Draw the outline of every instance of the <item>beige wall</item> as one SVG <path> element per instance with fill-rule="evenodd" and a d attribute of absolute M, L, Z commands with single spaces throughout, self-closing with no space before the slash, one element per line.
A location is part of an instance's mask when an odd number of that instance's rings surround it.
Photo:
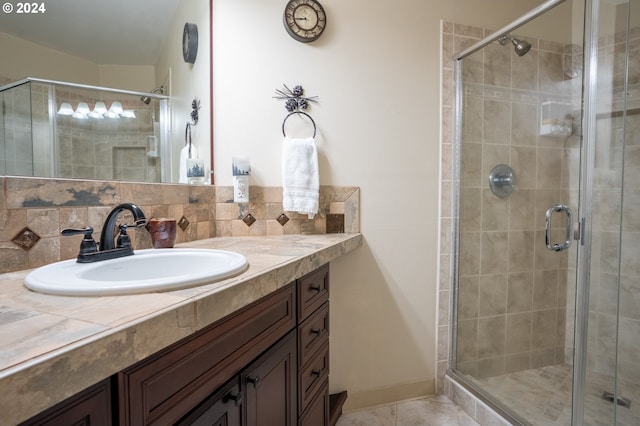
<path fill-rule="evenodd" d="M 282 26 L 283 2 L 279 0 L 214 1 L 214 69 L 215 177 L 218 184 L 231 184 L 231 156 L 251 156 L 252 185 L 280 185 L 281 123 L 286 114 L 283 103 L 272 98 L 276 89 L 286 85 L 302 84 L 308 96 L 319 95 L 319 102 L 308 111 L 317 122 L 321 184 L 360 185 L 362 209 L 361 228 L 365 238 L 364 247 L 332 264 L 332 324 L 331 391 L 349 390 L 347 409 L 434 392 L 436 357 L 436 325 L 440 114 L 440 19 L 499 28 L 542 2 L 404 0 L 387 2 L 322 0 L 329 19 L 324 36 L 313 44 L 300 44 L 289 37 Z M 291 120 L 291 135 L 307 135 L 310 129 Z"/>
<path fill-rule="evenodd" d="M 0 32 L 0 56 L 3 60 L 0 66 L 0 75 L 13 81 L 30 77 L 101 86 L 130 90 L 143 91 L 152 89 L 146 87 L 153 84 L 154 78 L 154 69 L 150 66 L 134 66 L 106 65 L 98 64 L 52 49 Z"/>

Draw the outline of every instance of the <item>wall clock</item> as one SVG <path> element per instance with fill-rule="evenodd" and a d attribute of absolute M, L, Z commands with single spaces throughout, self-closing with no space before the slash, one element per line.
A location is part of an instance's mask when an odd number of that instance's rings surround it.
<path fill-rule="evenodd" d="M 322 34 L 326 26 L 326 14 L 321 4 L 316 0 L 289 0 L 286 6 L 283 17 L 285 27 L 289 35 L 296 40 L 302 42 L 311 42 L 317 40 Z"/>
<path fill-rule="evenodd" d="M 198 34 L 197 25 L 192 23 L 185 23 L 183 34 L 183 44 L 182 42 L 183 57 L 184 61 L 188 63 L 194 64 L 196 59 L 198 46 Z"/>

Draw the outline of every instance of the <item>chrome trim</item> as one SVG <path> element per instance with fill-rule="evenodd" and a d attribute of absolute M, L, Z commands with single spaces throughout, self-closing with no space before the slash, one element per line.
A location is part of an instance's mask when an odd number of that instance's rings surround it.
<path fill-rule="evenodd" d="M 573 225 L 573 210 L 567 206 L 562 204 L 558 204 L 548 209 L 545 215 L 545 236 L 546 246 L 550 251 L 560 252 L 570 248 L 572 243 Z M 565 241 L 561 244 L 553 243 L 551 241 L 551 217 L 554 212 L 565 213 L 567 217 Z"/>
<path fill-rule="evenodd" d="M 513 21 L 508 25 L 486 37 L 468 48 L 457 54 L 454 58 L 458 61 L 472 54 L 504 36 L 516 29 L 564 2 L 566 0 L 549 0 L 535 8 Z"/>
<path fill-rule="evenodd" d="M 452 232 L 451 275 L 450 311 L 449 335 L 450 339 L 449 350 L 449 371 L 457 364 L 457 317 L 459 272 L 460 218 L 460 195 L 461 173 L 461 155 L 460 150 L 462 138 L 462 103 L 463 99 L 462 80 L 462 62 L 457 60 L 454 64 L 455 97 L 454 98 L 454 139 L 452 148 L 453 164 L 452 201 L 453 227 Z"/>
<path fill-rule="evenodd" d="M 583 138 L 581 158 L 579 214 L 582 218 L 583 227 L 582 232 L 582 240 L 578 250 L 575 304 L 573 371 L 572 410 L 572 425 L 578 426 L 584 424 L 585 391 L 587 364 L 590 277 L 590 269 L 593 214 L 593 198 L 595 163 L 597 101 L 598 37 L 598 24 L 599 4 L 598 0 L 586 0 L 585 5 L 583 94 L 582 131 Z"/>
<path fill-rule="evenodd" d="M 13 82 L 3 86 L 0 86 L 0 92 L 22 85 L 33 82 L 38 83 L 49 84 L 84 89 L 96 90 L 101 91 L 105 91 L 122 94 L 140 96 L 146 96 L 157 99 L 169 99 L 170 96 L 160 95 L 153 93 L 134 91 L 96 86 L 77 83 L 66 82 L 44 79 L 29 77 Z"/>

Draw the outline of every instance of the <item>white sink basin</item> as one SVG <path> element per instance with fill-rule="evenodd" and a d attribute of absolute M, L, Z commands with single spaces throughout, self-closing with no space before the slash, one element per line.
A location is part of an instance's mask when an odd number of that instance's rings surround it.
<path fill-rule="evenodd" d="M 58 262 L 41 267 L 28 274 L 23 281 L 26 287 L 37 292 L 49 294 L 73 296 L 96 296 L 133 294 L 176 290 L 210 283 L 231 277 L 245 271 L 248 266 L 246 257 L 238 253 L 220 250 L 176 248 L 174 249 L 159 249 L 137 250 L 134 255 L 92 263 L 77 263 L 75 259 Z"/>

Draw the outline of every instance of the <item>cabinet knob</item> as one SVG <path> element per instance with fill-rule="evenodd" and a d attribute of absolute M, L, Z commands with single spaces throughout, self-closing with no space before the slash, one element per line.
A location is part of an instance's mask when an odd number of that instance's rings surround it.
<path fill-rule="evenodd" d="M 242 403 L 243 398 L 242 397 L 242 393 L 238 392 L 238 393 L 229 392 L 222 398 L 225 403 L 229 401 L 234 401 L 236 406 L 240 406 Z"/>
<path fill-rule="evenodd" d="M 311 329 L 311 334 L 315 334 L 317 336 L 323 335 L 324 329 L 320 328 L 314 328 L 316 329 Z"/>
<path fill-rule="evenodd" d="M 317 292 L 315 293 L 320 293 L 322 289 L 322 286 L 320 285 L 312 285 L 308 288 L 311 290 Z"/>
<path fill-rule="evenodd" d="M 262 379 L 258 376 L 254 377 L 247 376 L 246 379 L 247 382 L 252 384 L 256 387 L 258 387 L 260 384 Z"/>
<path fill-rule="evenodd" d="M 321 375 L 323 371 L 322 369 L 318 370 L 313 370 L 311 374 L 317 377 Z"/>

